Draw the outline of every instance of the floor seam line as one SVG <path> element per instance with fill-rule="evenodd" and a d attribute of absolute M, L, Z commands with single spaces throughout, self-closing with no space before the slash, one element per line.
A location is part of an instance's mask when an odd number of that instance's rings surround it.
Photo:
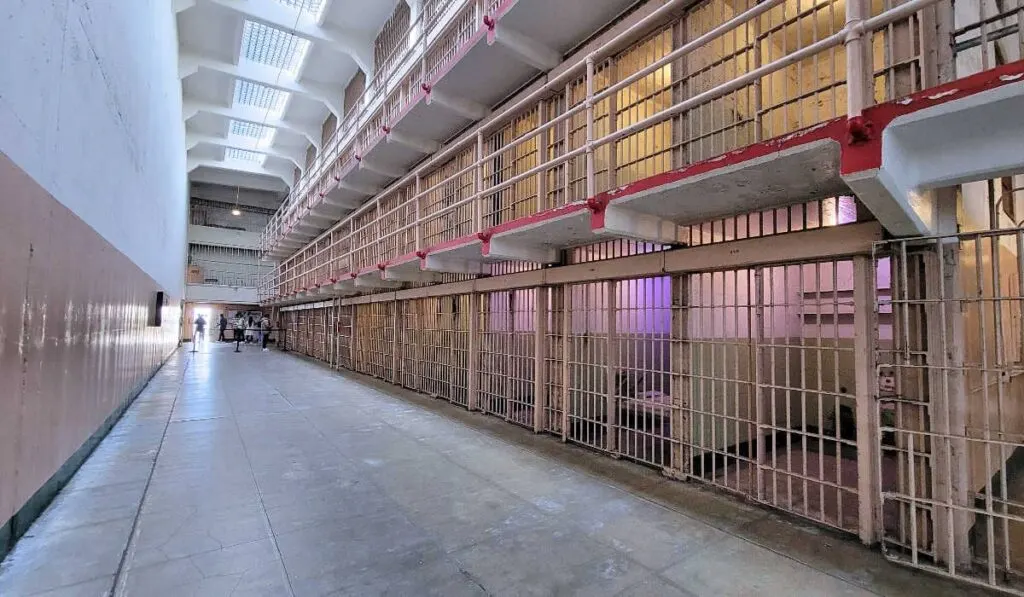
<path fill-rule="evenodd" d="M 235 410 L 233 401 L 226 396 L 228 406 L 231 412 L 231 417 L 250 471 L 250 475 L 259 503 L 268 534 L 281 567 L 290 596 L 295 597 L 294 588 L 280 549 L 277 536 L 270 520 L 264 500 L 263 493 L 256 478 L 251 457 L 250 458 L 245 439 L 238 422 L 238 415 Z"/>
<path fill-rule="evenodd" d="M 164 445 L 174 410 L 184 388 L 184 378 L 193 359 L 188 356 L 183 356 L 184 361 L 178 381 L 174 398 L 171 403 L 152 464 L 133 520 L 128 538 L 117 567 L 115 571 L 110 591 L 112 595 L 117 596 L 123 594 L 124 587 L 127 580 L 125 566 L 136 542 L 139 530 L 139 523 L 149 490 L 155 473 L 156 467 Z"/>

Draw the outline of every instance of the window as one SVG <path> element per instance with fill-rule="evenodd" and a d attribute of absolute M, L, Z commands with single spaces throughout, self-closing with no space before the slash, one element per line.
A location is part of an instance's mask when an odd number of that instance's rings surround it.
<path fill-rule="evenodd" d="M 259 153 L 235 148 L 226 148 L 225 153 L 225 159 L 232 161 L 241 161 L 262 164 L 265 155 Z"/>
<path fill-rule="evenodd" d="M 273 88 L 243 80 L 236 80 L 234 99 L 234 105 L 242 105 L 267 110 L 267 117 L 279 118 L 282 114 L 290 94 Z"/>
<path fill-rule="evenodd" d="M 248 122 L 233 120 L 230 123 L 229 139 L 238 140 L 255 145 L 257 147 L 264 148 L 269 146 L 272 142 L 276 131 L 274 128 Z"/>
<path fill-rule="evenodd" d="M 319 18 L 326 5 L 326 0 L 277 0 L 277 2 L 285 6 L 293 9 L 297 11 L 304 12 L 310 15 L 315 19 Z"/>
<path fill-rule="evenodd" d="M 280 69 L 295 77 L 310 47 L 310 42 L 286 31 L 251 21 L 246 21 L 243 29 L 241 57 L 245 60 Z"/>

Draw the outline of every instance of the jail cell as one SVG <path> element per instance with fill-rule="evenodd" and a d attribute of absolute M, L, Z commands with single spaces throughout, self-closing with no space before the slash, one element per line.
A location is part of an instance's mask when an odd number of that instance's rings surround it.
<path fill-rule="evenodd" d="M 609 387 L 615 383 L 612 377 L 617 365 L 611 361 L 610 334 L 613 327 L 614 307 L 613 283 L 605 281 L 566 286 L 568 321 L 566 329 L 568 380 L 568 400 L 563 412 L 563 425 L 566 439 L 599 450 L 612 451 L 612 436 L 609 432 L 610 416 L 614 410 L 609 399 Z"/>
<path fill-rule="evenodd" d="M 538 308 L 543 309 L 542 316 L 546 318 L 544 333 L 543 409 L 540 430 L 564 436 L 563 418 L 564 412 L 564 398 L 566 394 L 565 380 L 568 376 L 567 358 L 569 347 L 565 330 L 569 328 L 567 320 L 569 314 L 564 305 L 565 286 L 544 288 L 540 290 L 540 304 Z"/>
<path fill-rule="evenodd" d="M 451 390 L 450 399 L 452 403 L 465 407 L 469 407 L 469 395 L 470 323 L 472 312 L 472 297 L 468 295 L 454 295 L 443 299 L 451 302 L 452 316 L 452 330 L 451 334 L 452 346 L 452 360 L 448 372 L 450 379 Z"/>
<path fill-rule="evenodd" d="M 395 334 L 395 303 L 390 301 L 356 305 L 356 323 L 358 338 L 356 345 L 356 371 L 387 381 L 393 381 L 393 361 Z"/>
<path fill-rule="evenodd" d="M 299 341 L 299 311 L 292 311 L 284 314 L 285 318 L 286 336 L 285 340 L 286 344 L 286 349 L 298 352 L 297 348 Z"/>
<path fill-rule="evenodd" d="M 421 351 L 421 338 L 423 326 L 423 319 L 420 314 L 422 301 L 418 300 L 398 301 L 398 309 L 400 361 L 400 383 L 403 387 L 422 392 L 420 377 L 422 356 Z"/>
<path fill-rule="evenodd" d="M 308 313 L 304 310 L 299 310 L 294 312 L 295 316 L 295 322 L 293 340 L 294 345 L 292 348 L 293 351 L 304 355 L 308 355 L 308 348 L 309 344 L 308 337 L 308 324 L 307 319 Z"/>
<path fill-rule="evenodd" d="M 377 204 L 372 204 L 359 214 L 353 217 L 352 224 L 353 229 L 352 236 L 352 241 L 354 249 L 351 256 L 351 266 L 353 272 L 364 268 L 375 267 L 379 261 L 378 257 L 379 251 L 379 228 L 377 222 L 379 212 Z"/>
<path fill-rule="evenodd" d="M 335 345 L 335 367 L 352 370 L 353 366 L 354 321 L 355 307 L 347 305 L 341 305 L 336 308 L 335 324 L 332 328 Z"/>
<path fill-rule="evenodd" d="M 330 358 L 328 350 L 327 335 L 327 331 L 329 324 L 330 309 L 326 308 L 318 308 L 310 311 L 310 336 L 309 356 L 319 360 L 329 362 Z"/>
<path fill-rule="evenodd" d="M 510 143 L 535 129 L 540 123 L 542 104 L 536 104 L 484 140 L 483 150 L 485 155 L 498 153 L 484 163 L 482 185 L 485 191 L 538 166 L 538 138 L 544 138 L 535 136 L 514 145 Z M 481 212 L 485 229 L 540 211 L 538 196 L 540 175 L 533 175 L 495 192 L 485 193 L 481 198 Z"/>
<path fill-rule="evenodd" d="M 684 113 L 675 122 L 674 139 L 680 150 L 676 166 L 712 158 L 722 153 L 817 124 L 847 114 L 846 65 L 845 46 L 841 45 L 817 53 Z M 694 50 L 674 66 L 682 72 L 673 75 L 683 82 L 675 88 L 676 102 L 697 95 L 835 34 L 845 24 L 845 3 L 838 0 L 787 0 L 747 23 Z M 921 89 L 922 81 L 936 81 L 937 72 L 926 70 L 920 49 L 923 41 L 936 35 L 922 24 L 917 13 L 870 36 L 874 101 L 886 101 Z M 693 40 L 757 4 L 754 0 L 735 2 L 707 0 L 691 8 L 684 19 L 679 44 Z M 871 0 L 869 8 L 871 16 L 899 4 L 898 0 Z"/>
<path fill-rule="evenodd" d="M 452 363 L 453 340 L 452 335 L 453 321 L 452 302 L 450 297 L 432 297 L 421 299 L 415 299 L 419 328 L 418 377 L 419 391 L 436 398 L 451 400 L 451 385 L 448 373 Z"/>
<path fill-rule="evenodd" d="M 570 203 L 587 199 L 589 195 L 587 187 L 587 159 L 585 155 L 579 155 L 566 161 L 564 170 L 565 202 Z M 565 120 L 565 149 L 567 153 L 582 148 L 587 142 L 587 124 L 588 118 L 586 110 L 580 110 Z M 594 148 L 593 154 L 594 172 L 594 192 L 601 192 L 609 189 L 610 155 L 610 145 L 606 144 Z M 610 133 L 612 101 L 610 97 L 594 102 L 593 111 L 593 139 L 602 138 Z M 587 83 L 585 77 L 581 76 L 567 86 L 565 94 L 567 108 L 571 109 L 587 101 Z M 612 82 L 612 61 L 610 58 L 595 64 L 594 68 L 593 85 L 593 92 L 597 93 L 607 88 Z"/>
<path fill-rule="evenodd" d="M 963 233 L 943 238 L 893 241 L 877 245 L 876 259 L 882 274 L 891 273 L 891 297 L 879 296 L 878 317 L 891 310 L 891 337 L 879 332 L 875 346 L 880 374 L 878 386 L 884 543 L 888 557 L 1016 594 L 1024 594 L 1024 482 L 1021 473 L 1024 456 L 1024 403 L 1022 352 L 1024 348 L 1024 289 L 1023 282 L 1024 228 Z"/>
<path fill-rule="evenodd" d="M 611 392 L 613 411 L 611 418 L 614 427 L 613 448 L 622 456 L 657 467 L 672 467 L 674 447 L 672 426 L 675 416 L 671 384 L 672 365 L 670 360 L 672 323 L 671 300 L 671 278 L 665 276 L 618 281 L 614 283 L 611 353 L 609 363 L 614 363 Z"/>
<path fill-rule="evenodd" d="M 415 203 L 412 199 L 415 189 L 414 185 L 407 185 L 396 190 L 380 200 L 379 213 L 380 218 L 377 224 L 380 242 L 377 256 L 378 262 L 390 260 L 416 251 L 415 208 Z"/>
<path fill-rule="evenodd" d="M 683 452 L 689 459 L 690 474 L 695 478 L 836 528 L 853 532 L 858 531 L 858 454 L 856 445 L 854 343 L 853 266 L 851 261 L 828 261 L 690 274 L 677 287 L 676 307 L 687 331 L 686 353 L 691 380 L 685 418 L 691 423 Z"/>
<path fill-rule="evenodd" d="M 504 418 L 508 421 L 533 429 L 536 401 L 534 392 L 536 293 L 532 288 L 484 293 L 480 298 L 481 305 L 479 329 L 480 345 L 477 357 L 479 377 L 477 388 L 477 407 L 484 412 Z"/>
<path fill-rule="evenodd" d="M 673 122 L 670 118 L 615 142 L 609 154 L 611 171 L 609 184 L 612 188 L 672 170 L 673 166 L 673 153 L 676 148 L 673 136 Z M 612 97 L 613 118 L 609 126 L 611 131 L 628 127 L 673 106 L 677 71 L 670 62 L 618 91 Z M 675 28 L 671 25 L 663 28 L 615 57 L 614 64 L 614 79 L 619 82 L 673 51 Z"/>
<path fill-rule="evenodd" d="M 421 246 L 429 246 L 462 237 L 474 232 L 479 228 L 474 220 L 474 208 L 471 200 L 475 190 L 476 169 L 471 167 L 475 158 L 475 148 L 470 148 L 460 152 L 422 179 L 421 186 L 422 194 L 419 200 L 419 210 L 421 225 Z"/>

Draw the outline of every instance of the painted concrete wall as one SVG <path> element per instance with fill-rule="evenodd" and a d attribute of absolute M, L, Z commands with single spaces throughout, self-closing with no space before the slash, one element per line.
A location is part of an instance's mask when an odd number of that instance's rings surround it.
<path fill-rule="evenodd" d="M 259 232 L 253 232 L 206 226 L 190 225 L 188 235 L 188 242 L 192 244 L 243 249 L 258 250 L 260 237 Z"/>
<path fill-rule="evenodd" d="M 0 5 L 0 117 L 0 556 L 24 531 L 177 344 L 184 279 L 187 199 L 180 89 L 176 74 L 176 36 L 170 3 L 165 0 L 7 0 Z M 152 322 L 158 290 L 170 297 L 159 327 Z"/>
<path fill-rule="evenodd" d="M 177 76 L 177 41 L 174 16 L 166 0 L 72 0 L 53 2 L 14 0 L 0 5 L 0 55 L 8 57 L 0 68 L 0 149 L 59 201 L 75 213 L 175 297 L 182 295 L 187 213 L 184 130 L 181 120 L 181 91 Z"/>

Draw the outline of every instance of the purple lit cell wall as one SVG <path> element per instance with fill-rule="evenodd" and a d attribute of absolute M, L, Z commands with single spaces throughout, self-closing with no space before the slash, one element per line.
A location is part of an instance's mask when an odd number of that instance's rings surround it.
<path fill-rule="evenodd" d="M 494 292 L 488 295 L 486 307 L 487 311 L 486 330 L 493 331 L 533 332 L 535 326 L 534 319 L 536 306 L 535 291 L 531 289 L 520 289 L 512 291 Z"/>

